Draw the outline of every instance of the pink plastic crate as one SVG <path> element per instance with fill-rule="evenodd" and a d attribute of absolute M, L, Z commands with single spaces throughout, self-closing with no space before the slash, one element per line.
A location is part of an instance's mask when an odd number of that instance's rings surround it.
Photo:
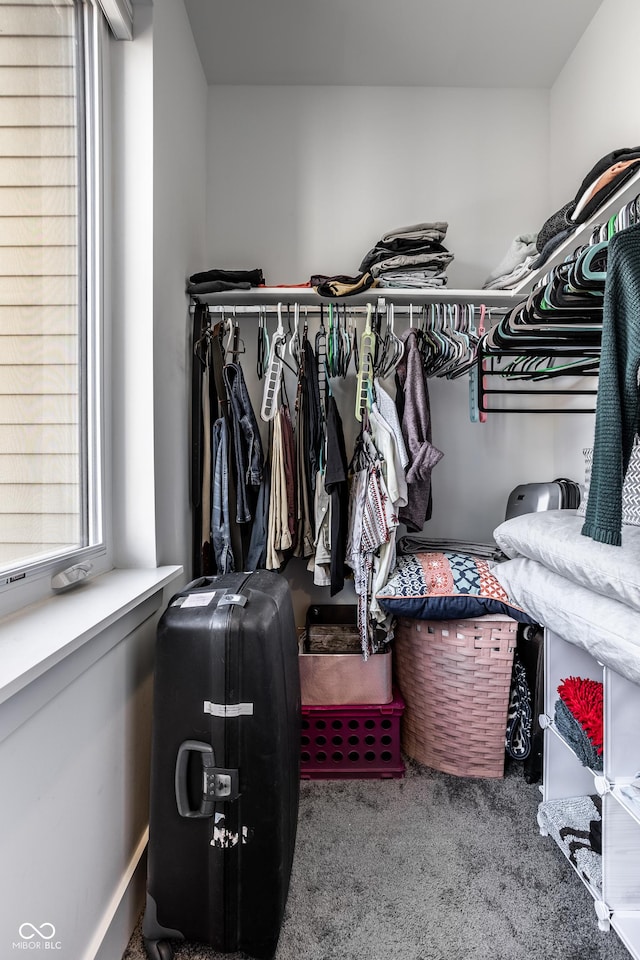
<path fill-rule="evenodd" d="M 335 779 L 396 778 L 404 776 L 405 768 L 400 749 L 400 724 L 405 702 L 395 688 L 391 703 L 378 705 L 332 705 L 328 706 L 302 705 L 301 779 Z"/>

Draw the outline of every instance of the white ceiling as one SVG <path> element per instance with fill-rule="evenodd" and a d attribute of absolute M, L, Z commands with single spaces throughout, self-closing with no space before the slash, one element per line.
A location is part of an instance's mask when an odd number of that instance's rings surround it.
<path fill-rule="evenodd" d="M 306 85 L 356 85 L 550 88 L 603 0 L 223 0 L 184 0 L 208 84 Z"/>

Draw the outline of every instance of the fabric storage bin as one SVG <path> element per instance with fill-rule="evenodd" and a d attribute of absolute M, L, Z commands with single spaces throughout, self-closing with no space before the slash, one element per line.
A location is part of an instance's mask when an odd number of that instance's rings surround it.
<path fill-rule="evenodd" d="M 501 616 L 487 616 L 471 620 L 441 621 L 398 619 L 394 639 L 394 661 L 396 678 L 406 704 L 402 725 L 401 742 L 403 751 L 410 757 L 432 768 L 458 776 L 500 778 L 504 775 L 505 737 L 514 650 L 517 638 L 517 621 Z"/>
<path fill-rule="evenodd" d="M 405 767 L 402 759 L 400 725 L 405 703 L 399 691 L 394 688 L 392 701 L 387 704 L 360 705 L 302 706 L 301 755 L 301 779 L 347 779 L 398 778 L 404 775 Z"/>
<path fill-rule="evenodd" d="M 314 605 L 308 609 L 306 627 L 301 631 L 299 661 L 302 704 L 323 706 L 341 704 L 389 704 L 393 698 L 392 683 L 392 655 L 390 649 L 372 656 L 367 661 L 363 660 L 357 626 L 355 605 Z"/>

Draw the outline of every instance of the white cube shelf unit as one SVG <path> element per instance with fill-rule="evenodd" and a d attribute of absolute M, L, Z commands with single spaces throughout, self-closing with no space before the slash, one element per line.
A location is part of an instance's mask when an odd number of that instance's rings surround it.
<path fill-rule="evenodd" d="M 631 783 L 640 772 L 640 689 L 635 683 L 596 661 L 590 654 L 547 629 L 545 633 L 545 711 L 540 719 L 545 731 L 542 800 L 538 817 L 542 835 L 552 834 L 593 897 L 598 926 L 604 931 L 613 928 L 634 959 L 640 960 L 640 805 L 627 798 L 621 789 Z M 596 772 L 586 767 L 562 737 L 553 721 L 558 685 L 569 676 L 593 679 L 603 683 L 604 711 L 604 769 Z M 602 801 L 602 856 L 582 851 L 584 856 L 580 866 L 570 858 L 569 848 L 550 826 L 561 814 L 563 802 L 568 810 L 589 807 L 588 798 L 599 794 Z"/>

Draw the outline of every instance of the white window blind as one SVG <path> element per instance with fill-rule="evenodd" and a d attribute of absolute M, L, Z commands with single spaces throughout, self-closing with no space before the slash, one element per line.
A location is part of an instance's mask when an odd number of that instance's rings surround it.
<path fill-rule="evenodd" d="M 83 364 L 85 308 L 83 300 L 82 249 L 82 155 L 78 147 L 79 116 L 78 77 L 82 49 L 74 0 L 0 0 L 0 575 L 77 550 L 88 544 Z"/>

